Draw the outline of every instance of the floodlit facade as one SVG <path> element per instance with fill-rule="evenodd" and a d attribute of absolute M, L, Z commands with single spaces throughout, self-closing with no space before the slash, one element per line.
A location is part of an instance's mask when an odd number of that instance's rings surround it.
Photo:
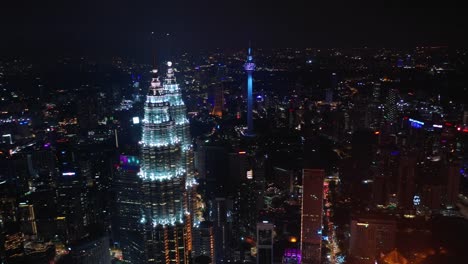
<path fill-rule="evenodd" d="M 186 117 L 186 108 L 182 99 L 179 87 L 174 77 L 174 71 L 171 67 L 173 63 L 168 62 L 168 73 L 163 85 L 157 75 L 157 70 L 153 70 L 153 76 L 144 107 L 144 118 L 142 122 L 142 138 L 140 142 L 141 158 L 141 166 L 139 175 L 143 182 L 143 194 L 144 208 L 141 222 L 144 226 L 144 237 L 147 263 L 160 263 L 171 264 L 188 263 L 188 255 L 191 248 L 191 227 L 192 223 L 189 212 L 191 187 L 194 183 L 192 166 L 193 162 L 189 130 L 189 123 Z"/>

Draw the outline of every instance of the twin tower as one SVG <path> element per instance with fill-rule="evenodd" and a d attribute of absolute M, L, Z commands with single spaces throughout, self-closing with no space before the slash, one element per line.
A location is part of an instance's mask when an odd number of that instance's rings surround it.
<path fill-rule="evenodd" d="M 172 63 L 168 61 L 166 74 L 164 81 L 160 80 L 156 69 L 152 71 L 153 75 L 144 106 L 144 117 L 142 121 L 142 138 L 140 142 L 141 164 L 139 175 L 143 183 L 143 203 L 141 223 L 143 227 L 146 259 L 148 263 L 158 263 L 171 264 L 188 263 L 189 256 L 191 249 L 191 230 L 193 223 L 191 213 L 194 190 L 192 186 L 194 182 L 193 161 L 189 124 L 186 114 L 186 107 L 182 99 L 181 92 L 175 78 Z"/>
<path fill-rule="evenodd" d="M 186 107 L 182 98 L 181 91 L 175 77 L 171 62 L 167 62 L 167 73 L 161 82 L 156 69 L 152 70 L 153 75 L 144 106 L 144 117 L 142 121 L 142 137 L 140 142 L 141 164 L 139 175 L 143 183 L 143 200 L 141 223 L 143 227 L 144 248 L 146 263 L 171 264 L 189 263 L 190 255 L 192 251 L 192 228 L 198 220 L 193 218 L 194 198 L 196 194 L 193 164 L 193 153 L 189 128 L 189 122 L 186 116 Z M 247 107 L 247 135 L 253 135 L 253 124 L 252 115 L 253 101 L 252 97 L 253 83 L 252 74 L 255 69 L 250 47 L 244 68 L 247 73 L 248 98 Z"/>

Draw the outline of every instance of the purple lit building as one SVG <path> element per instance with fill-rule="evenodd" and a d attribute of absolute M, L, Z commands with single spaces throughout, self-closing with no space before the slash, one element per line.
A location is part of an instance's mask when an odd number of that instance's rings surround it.
<path fill-rule="evenodd" d="M 288 249 L 286 249 L 283 255 L 282 264 L 300 264 L 301 262 L 301 256 L 300 249 L 290 248 Z"/>

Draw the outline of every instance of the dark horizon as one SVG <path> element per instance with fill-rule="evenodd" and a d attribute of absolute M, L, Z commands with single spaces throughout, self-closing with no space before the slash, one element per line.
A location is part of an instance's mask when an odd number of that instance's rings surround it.
<path fill-rule="evenodd" d="M 255 47 L 270 48 L 326 48 L 380 47 L 395 48 L 411 48 L 419 46 L 439 46 L 464 47 L 467 43 L 463 35 L 468 29 L 462 15 L 464 10 L 446 1 L 434 5 L 400 4 L 394 1 L 390 4 L 368 4 L 352 5 L 343 1 L 336 1 L 330 4 L 299 1 L 293 5 L 275 2 L 258 2 L 249 4 L 245 1 L 231 2 L 200 1 L 196 3 L 182 3 L 176 0 L 169 3 L 157 3 L 147 0 L 125 4 L 120 1 L 94 3 L 87 1 L 73 4 L 48 2 L 47 6 L 36 2 L 27 4 L 28 8 L 11 2 L 6 4 L 0 19 L 2 30 L 1 57 L 8 56 L 42 57 L 53 56 L 90 56 L 99 58 L 113 56 L 120 56 L 138 59 L 145 56 L 146 50 L 151 50 L 151 32 L 160 37 L 157 41 L 160 47 L 171 46 L 171 49 L 193 51 L 201 49 L 224 48 L 244 48 L 250 39 Z M 170 42 L 163 37 L 168 33 L 172 36 Z"/>

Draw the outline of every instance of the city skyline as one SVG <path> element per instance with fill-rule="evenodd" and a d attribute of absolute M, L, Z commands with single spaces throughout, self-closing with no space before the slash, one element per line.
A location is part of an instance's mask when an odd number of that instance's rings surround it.
<path fill-rule="evenodd" d="M 0 153 L 0 264 L 423 264 L 468 263 L 468 89 L 465 9 L 448 1 L 436 3 L 403 2 L 297 1 L 284 2 L 258 1 L 83 1 L 71 2 L 7 2 L 0 12 Z"/>

